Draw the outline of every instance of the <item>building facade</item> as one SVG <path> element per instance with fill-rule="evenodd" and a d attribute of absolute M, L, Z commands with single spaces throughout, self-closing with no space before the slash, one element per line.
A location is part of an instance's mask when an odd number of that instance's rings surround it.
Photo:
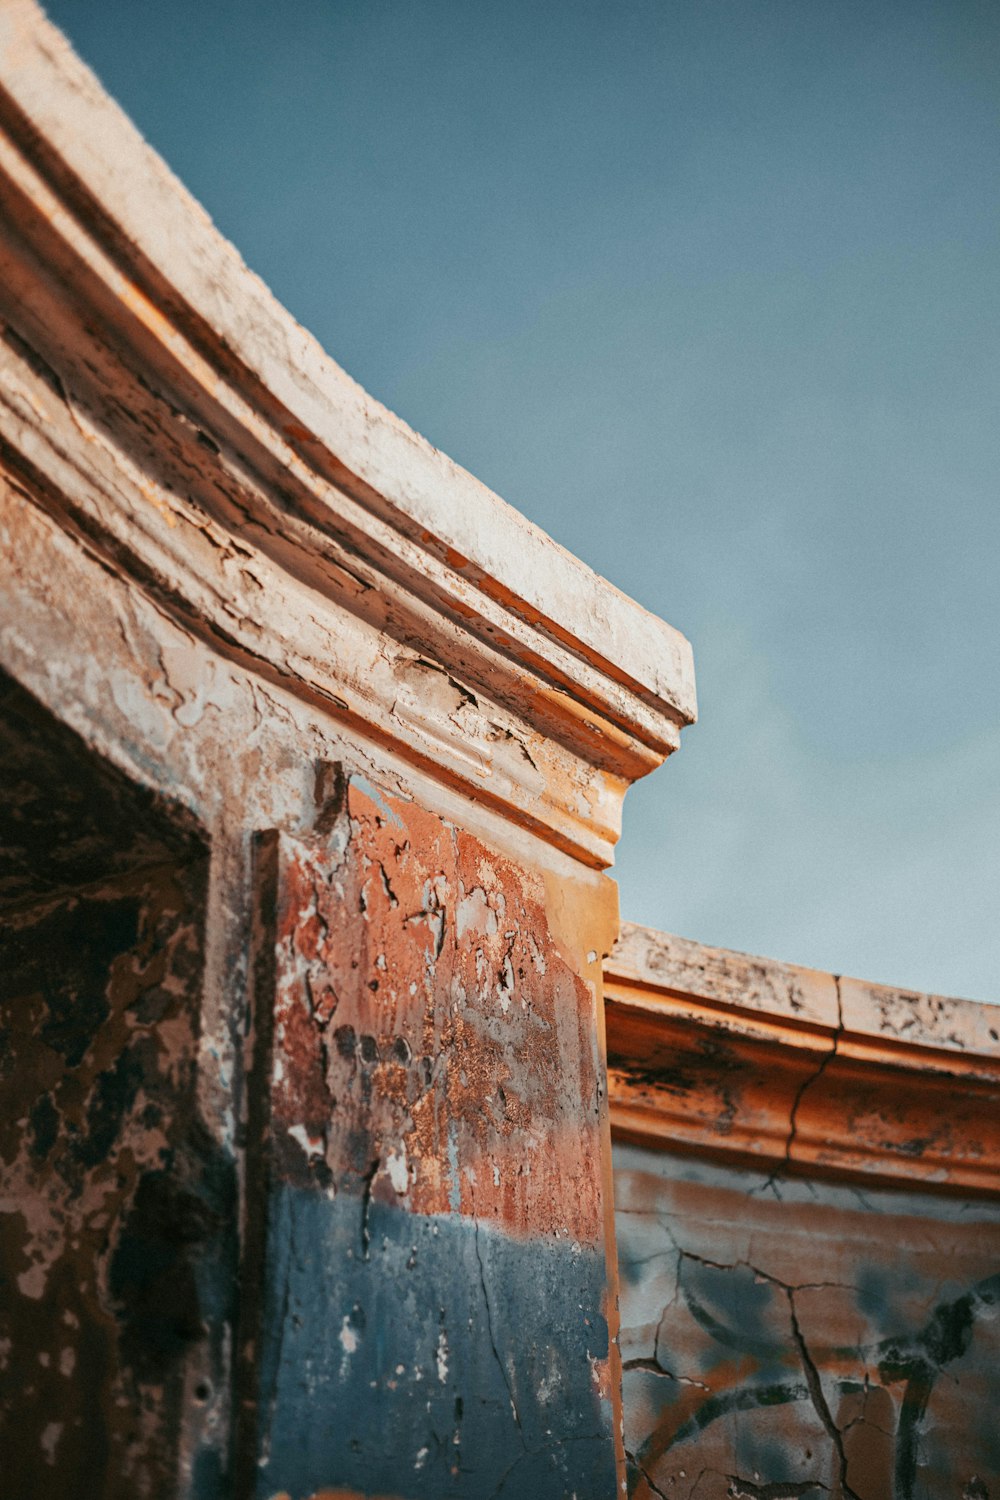
<path fill-rule="evenodd" d="M 881 996 L 620 926 L 610 866 L 627 787 L 663 763 L 696 713 L 689 643 L 584 567 L 362 392 L 268 294 L 29 0 L 0 6 L 0 766 L 0 916 L 3 1110 L 0 1116 L 0 1479 L 4 1496 L 183 1497 L 523 1497 L 875 1495 L 986 1494 L 998 1467 L 983 1403 L 994 1305 L 996 1035 L 983 1008 Z"/>

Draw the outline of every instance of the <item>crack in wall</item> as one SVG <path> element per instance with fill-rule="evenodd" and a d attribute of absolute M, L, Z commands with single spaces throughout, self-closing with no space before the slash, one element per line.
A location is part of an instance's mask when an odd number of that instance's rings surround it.
<path fill-rule="evenodd" d="M 686 1384 L 707 1392 L 711 1389 L 707 1384 L 694 1378 L 676 1374 L 661 1364 L 658 1358 L 654 1357 L 638 1357 L 623 1361 L 622 1366 L 623 1373 L 632 1370 L 642 1370 L 669 1378 L 680 1384 Z"/>
<path fill-rule="evenodd" d="M 793 1152 L 798 1133 L 798 1114 L 805 1096 L 818 1082 L 832 1061 L 837 1057 L 844 1029 L 841 990 L 841 975 L 833 974 L 836 993 L 837 1019 L 829 1049 L 824 1053 L 818 1066 L 801 1083 L 794 1096 L 789 1112 L 788 1130 L 783 1153 L 783 1163 L 786 1168 L 793 1163 Z M 760 1187 L 752 1190 L 750 1196 L 765 1192 L 770 1189 L 778 1201 L 783 1201 L 777 1186 L 782 1167 L 775 1167 Z"/>
<path fill-rule="evenodd" d="M 810 1354 L 799 1323 L 794 1301 L 794 1290 L 786 1287 L 790 1314 L 791 1330 L 800 1358 L 811 1401 L 817 1415 L 833 1444 L 838 1460 L 843 1500 L 862 1500 L 847 1482 L 848 1459 L 844 1448 L 843 1435 L 835 1423 L 823 1390 L 819 1371 Z"/>
<path fill-rule="evenodd" d="M 817 1480 L 760 1484 L 735 1475 L 728 1475 L 729 1485 L 727 1492 L 729 1500 L 798 1500 L 817 1491 L 830 1492 L 827 1485 Z"/>
<path fill-rule="evenodd" d="M 837 1021 L 830 1049 L 824 1056 L 815 1072 L 804 1081 L 798 1090 L 792 1104 L 789 1117 L 789 1129 L 785 1147 L 784 1158 L 786 1163 L 790 1163 L 798 1128 L 798 1113 L 805 1095 L 820 1079 L 828 1066 L 837 1055 L 843 1032 L 843 1014 L 840 981 L 840 975 L 832 975 L 836 989 L 837 1011 Z"/>
<path fill-rule="evenodd" d="M 667 1496 L 657 1485 L 638 1457 L 627 1449 L 625 1449 L 626 1460 L 639 1471 L 652 1493 L 660 1500 L 668 1500 Z"/>
<path fill-rule="evenodd" d="M 479 1242 L 480 1232 L 479 1219 L 474 1218 L 474 1246 L 480 1274 L 480 1280 L 486 1312 L 488 1334 L 492 1351 L 506 1390 L 517 1429 L 523 1446 L 527 1449 L 520 1417 L 509 1377 L 498 1350 L 496 1342 L 491 1305 L 486 1282 L 485 1269 Z"/>

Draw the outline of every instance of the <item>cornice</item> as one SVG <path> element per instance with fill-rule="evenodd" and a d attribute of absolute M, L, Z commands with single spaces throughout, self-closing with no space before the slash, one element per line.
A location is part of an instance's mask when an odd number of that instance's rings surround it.
<path fill-rule="evenodd" d="M 966 1193 L 1000 1193 L 1000 1007 L 895 989 L 694 943 L 627 923 L 604 969 L 612 1128 L 618 1138 L 758 1166 L 766 1172 L 803 1172 Z"/>
<path fill-rule="evenodd" d="M 362 391 L 270 295 L 30 0 L 8 0 L 0 9 L 0 311 L 6 324 L 0 434 L 5 461 L 31 494 L 97 554 L 222 652 L 230 654 L 487 800 L 596 867 L 610 863 L 625 786 L 660 763 L 696 714 L 691 651 L 683 636 L 614 589 Z"/>

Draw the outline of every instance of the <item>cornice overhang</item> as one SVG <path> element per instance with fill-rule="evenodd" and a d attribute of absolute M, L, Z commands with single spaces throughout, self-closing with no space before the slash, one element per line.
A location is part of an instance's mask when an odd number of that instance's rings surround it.
<path fill-rule="evenodd" d="M 0 314 L 3 318 L 0 454 L 26 491 L 102 559 L 203 639 L 514 818 L 595 867 L 610 864 L 626 785 L 660 763 L 695 716 L 693 665 L 688 641 L 588 569 L 366 394 L 276 302 L 30 0 L 8 0 L 0 9 Z"/>
<path fill-rule="evenodd" d="M 612 1130 L 618 1138 L 777 1172 L 788 1171 L 963 1193 L 1000 1194 L 1000 1007 L 900 990 L 702 945 L 627 923 L 604 969 Z"/>

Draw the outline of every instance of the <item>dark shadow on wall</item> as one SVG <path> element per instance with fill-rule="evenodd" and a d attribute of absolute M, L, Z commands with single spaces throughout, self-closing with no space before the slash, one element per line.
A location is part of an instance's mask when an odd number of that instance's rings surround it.
<path fill-rule="evenodd" d="M 0 1493 L 8 1500 L 60 1493 L 111 1500 L 176 1493 L 190 1351 L 220 1343 L 234 1283 L 235 1178 L 198 1122 L 195 1099 L 208 851 L 204 836 L 184 812 L 163 802 L 104 761 L 9 678 L 0 674 L 0 1200 Z"/>

